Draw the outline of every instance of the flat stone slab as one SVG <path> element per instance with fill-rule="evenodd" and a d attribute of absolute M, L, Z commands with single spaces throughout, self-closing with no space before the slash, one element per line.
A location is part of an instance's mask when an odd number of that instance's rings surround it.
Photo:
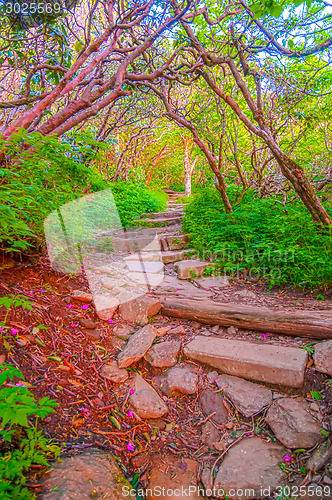
<path fill-rule="evenodd" d="M 95 449 L 91 448 L 83 453 L 68 457 L 62 457 L 61 462 L 55 463 L 50 471 L 48 472 L 46 480 L 43 485 L 43 500 L 90 500 L 93 498 L 100 498 L 112 500 L 123 500 L 123 488 L 126 487 L 130 492 L 131 488 L 130 483 L 126 480 L 116 463 L 115 459 L 110 455 Z"/>
<path fill-rule="evenodd" d="M 271 405 L 273 400 L 272 391 L 258 384 L 233 376 L 222 374 L 215 380 L 220 389 L 223 389 L 223 393 L 244 416 L 248 418 L 262 411 L 266 407 Z"/>
<path fill-rule="evenodd" d="M 260 438 L 255 437 L 245 439 L 234 445 L 226 455 L 219 468 L 214 484 L 214 489 L 224 489 L 227 497 L 233 500 L 244 500 L 252 498 L 270 498 L 271 493 L 279 486 L 282 486 L 287 476 L 281 469 L 279 464 L 283 462 L 283 458 L 286 453 L 286 449 L 275 443 L 268 443 Z M 221 495 L 217 498 L 223 498 Z M 264 489 L 267 493 L 264 494 Z"/>
<path fill-rule="evenodd" d="M 146 326 L 135 332 L 129 339 L 123 350 L 118 357 L 118 364 L 119 368 L 124 368 L 129 366 L 139 360 L 144 356 L 151 346 L 157 335 L 157 329 L 150 325 L 146 325 Z"/>
<path fill-rule="evenodd" d="M 141 418 L 158 418 L 164 415 L 168 412 L 168 408 L 164 402 L 155 390 L 155 389 L 148 384 L 137 372 L 134 376 L 132 383 L 134 393 L 130 395 L 130 403 L 134 408 L 137 414 Z"/>
<path fill-rule="evenodd" d="M 163 314 L 167 316 L 178 317 L 200 322 L 206 324 L 240 328 L 278 334 L 302 337 L 317 338 L 327 339 L 332 338 L 332 312 L 328 311 L 296 310 L 288 311 L 256 306 L 230 303 L 221 303 L 210 300 L 193 300 L 190 298 L 166 297 L 163 300 Z"/>
<path fill-rule="evenodd" d="M 310 406 L 304 399 L 286 398 L 280 398 L 274 402 L 267 412 L 266 421 L 274 433 L 276 437 L 282 444 L 288 448 L 304 449 L 311 448 L 325 439 L 321 432 L 322 427 L 310 412 Z"/>
<path fill-rule="evenodd" d="M 176 262 L 181 260 L 185 257 L 186 253 L 193 251 L 192 249 L 187 249 L 189 250 L 173 250 L 161 252 L 162 263 L 166 264 Z"/>
<path fill-rule="evenodd" d="M 180 261 L 175 264 L 175 269 L 178 275 L 178 279 L 186 279 L 198 277 L 202 276 L 203 272 L 207 267 L 211 266 L 211 263 L 197 260 L 191 260 Z"/>
<path fill-rule="evenodd" d="M 184 347 L 184 354 L 190 359 L 204 363 L 227 374 L 258 381 L 297 388 L 303 385 L 305 371 L 308 355 L 304 349 L 264 344 L 257 344 L 244 341 L 222 339 L 215 337 L 198 336 Z"/>
<path fill-rule="evenodd" d="M 314 358 L 315 369 L 320 372 L 325 373 L 332 376 L 332 340 L 330 341 L 324 342 L 315 345 Z"/>

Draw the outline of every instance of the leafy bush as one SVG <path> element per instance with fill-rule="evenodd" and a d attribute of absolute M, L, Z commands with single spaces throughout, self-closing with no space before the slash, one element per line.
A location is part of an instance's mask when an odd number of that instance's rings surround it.
<path fill-rule="evenodd" d="M 122 182 L 109 184 L 102 178 L 98 170 L 92 166 L 94 155 L 98 155 L 97 146 L 102 148 L 104 144 L 95 142 L 90 136 L 84 142 L 81 137 L 75 144 L 58 140 L 55 136 L 45 137 L 38 133 L 29 134 L 24 130 L 20 130 L 8 141 L 0 138 L 0 149 L 6 152 L 5 164 L 0 169 L 0 249 L 10 251 L 25 251 L 32 247 L 41 246 L 43 237 L 43 223 L 49 213 L 67 203 L 90 192 L 97 192 L 111 187 L 117 203 L 121 220 L 124 225 L 131 223 L 133 218 L 143 212 L 151 212 L 162 208 L 164 204 L 158 191 L 150 194 L 146 189 Z M 89 167 L 81 162 L 90 161 Z"/>
<path fill-rule="evenodd" d="M 119 182 L 110 184 L 119 213 L 121 221 L 124 226 L 127 226 L 133 222 L 133 219 L 143 213 L 149 212 L 149 213 L 163 210 L 166 207 L 167 195 L 160 190 L 149 191 L 144 188 L 128 182 L 121 181 Z"/>
<path fill-rule="evenodd" d="M 15 498 L 26 499 L 35 498 L 25 486 L 26 482 L 26 476 L 30 467 L 34 464 L 48 465 L 47 457 L 59 457 L 60 448 L 46 439 L 37 427 L 39 418 L 43 419 L 48 414 L 54 412 L 55 401 L 45 397 L 37 401 L 33 394 L 25 387 L 24 382 L 8 383 L 8 380 L 13 381 L 14 377 L 24 380 L 22 373 L 14 366 L 10 364 L 4 363 L 0 366 L 0 430 L 2 441 L 2 445 L 0 453 L 0 498 L 9 500 Z M 34 425 L 30 423 L 32 416 L 34 420 Z"/>
<path fill-rule="evenodd" d="M 249 276 L 264 277 L 271 285 L 286 283 L 303 286 L 322 286 L 332 284 L 332 230 L 313 223 L 310 215 L 301 202 L 296 200 L 287 204 L 286 210 L 277 198 L 257 199 L 253 191 L 247 191 L 240 204 L 234 207 L 234 214 L 225 214 L 219 194 L 214 189 L 205 189 L 195 196 L 191 203 L 187 205 L 184 223 L 184 229 L 192 235 L 192 244 L 201 255 L 214 255 L 215 260 L 224 271 L 230 274 L 245 273 Z M 230 188 L 230 198 L 234 197 L 236 189 Z M 327 210 L 332 213 L 331 205 Z"/>

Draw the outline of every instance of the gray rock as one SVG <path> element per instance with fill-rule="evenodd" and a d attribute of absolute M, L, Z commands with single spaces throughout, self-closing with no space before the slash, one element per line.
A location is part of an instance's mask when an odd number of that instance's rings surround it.
<path fill-rule="evenodd" d="M 79 321 L 80 325 L 85 328 L 88 329 L 94 330 L 97 326 L 97 324 L 95 322 L 88 318 L 80 318 Z"/>
<path fill-rule="evenodd" d="M 325 466 L 332 457 L 332 448 L 331 443 L 328 441 L 323 443 L 314 451 L 309 459 L 306 464 L 306 469 L 309 470 L 311 469 L 318 472 Z"/>
<path fill-rule="evenodd" d="M 130 334 L 134 332 L 135 328 L 132 327 L 128 325 L 124 325 L 118 324 L 120 325 L 115 325 L 115 326 L 112 331 L 112 334 L 116 336 L 116 337 L 120 337 L 128 339 L 130 335 Z"/>
<path fill-rule="evenodd" d="M 178 275 L 178 279 L 186 279 L 191 278 L 198 277 L 202 276 L 203 272 L 207 267 L 211 266 L 211 263 L 197 260 L 186 260 L 175 263 L 175 269 Z"/>
<path fill-rule="evenodd" d="M 128 372 L 124 369 L 120 369 L 116 361 L 112 361 L 114 362 L 110 362 L 103 365 L 100 371 L 101 376 L 115 383 L 121 383 L 125 382 L 128 378 Z"/>
<path fill-rule="evenodd" d="M 202 429 L 202 441 L 206 444 L 211 448 L 213 448 L 214 443 L 218 442 L 220 440 L 220 436 L 221 436 L 219 432 L 216 428 L 212 423 L 208 421 L 204 425 Z"/>
<path fill-rule="evenodd" d="M 130 490 L 131 486 L 126 479 L 118 467 L 114 458 L 110 455 L 95 449 L 90 448 L 89 451 L 69 457 L 64 457 L 61 462 L 53 464 L 52 469 L 48 472 L 46 480 L 43 485 L 43 500 L 90 500 L 93 498 L 100 498 L 116 500 L 123 500 L 123 492 L 122 488 L 126 486 Z"/>
<path fill-rule="evenodd" d="M 327 374 L 332 376 L 332 340 L 324 342 L 315 345 L 314 358 L 315 368 L 316 370 Z"/>
<path fill-rule="evenodd" d="M 249 417 L 260 412 L 264 408 L 272 404 L 272 392 L 261 385 L 236 377 L 222 374 L 216 380 L 218 387 L 223 389 L 224 394 L 244 416 Z"/>
<path fill-rule="evenodd" d="M 181 346 L 181 342 L 177 340 L 170 340 L 153 345 L 145 355 L 145 358 L 152 366 L 162 368 L 167 368 L 176 365 L 178 356 Z"/>
<path fill-rule="evenodd" d="M 146 326 L 137 331 L 131 336 L 123 350 L 118 357 L 118 364 L 119 368 L 123 368 L 127 367 L 140 359 L 144 356 L 151 346 L 157 335 L 157 329 L 150 325 L 146 325 Z"/>
<path fill-rule="evenodd" d="M 83 329 L 83 331 L 85 335 L 93 340 L 97 340 L 96 341 L 100 340 L 101 336 L 101 331 L 98 329 Z"/>
<path fill-rule="evenodd" d="M 227 276 L 215 276 L 213 277 L 207 277 L 199 278 L 197 281 L 201 287 L 202 286 L 205 289 L 223 288 L 229 286 L 229 280 Z"/>
<path fill-rule="evenodd" d="M 282 463 L 285 450 L 280 445 L 273 443 L 269 443 L 257 437 L 242 440 L 236 444 L 229 450 L 219 468 L 214 484 L 215 489 L 224 489 L 228 497 L 233 500 L 245 500 L 251 498 L 262 498 L 269 497 L 276 488 L 284 483 L 286 475 L 278 465 Z M 261 494 L 263 489 L 271 489 L 271 493 Z M 242 495 L 239 490 L 244 490 Z"/>
<path fill-rule="evenodd" d="M 219 375 L 217 371 L 212 371 L 207 374 L 207 379 L 210 384 L 211 384 L 215 381 L 216 381 Z"/>
<path fill-rule="evenodd" d="M 158 418 L 164 415 L 168 412 L 168 408 L 164 402 L 158 394 L 139 374 L 135 374 L 132 383 L 134 393 L 130 395 L 130 402 L 139 417 L 144 418 Z"/>
<path fill-rule="evenodd" d="M 144 325 L 148 324 L 149 318 L 155 315 L 159 312 L 161 308 L 161 304 L 159 300 L 150 296 L 144 295 L 133 300 L 126 302 L 122 303 L 119 307 L 119 312 L 121 316 L 125 321 L 138 325 Z"/>
<path fill-rule="evenodd" d="M 193 394 L 197 392 L 198 378 L 197 374 L 192 371 L 188 366 L 175 366 L 165 372 L 160 378 L 160 387 L 162 391 L 169 397 L 174 396 L 181 394 Z"/>
<path fill-rule="evenodd" d="M 200 400 L 203 412 L 207 416 L 208 416 L 215 412 L 215 415 L 210 419 L 217 423 L 221 424 L 227 421 L 228 417 L 228 413 L 226 408 L 223 403 L 224 399 L 220 394 L 212 392 L 209 388 L 201 393 Z"/>
<path fill-rule="evenodd" d="M 321 433 L 322 427 L 310 412 L 310 408 L 307 402 L 303 399 L 287 398 L 281 398 L 274 401 L 272 405 L 269 409 L 266 416 L 266 421 L 274 433 L 276 437 L 282 444 L 288 448 L 310 448 L 321 442 L 325 438 Z"/>
<path fill-rule="evenodd" d="M 227 333 L 228 333 L 232 335 L 232 334 L 236 334 L 238 330 L 236 327 L 232 326 L 227 328 Z"/>

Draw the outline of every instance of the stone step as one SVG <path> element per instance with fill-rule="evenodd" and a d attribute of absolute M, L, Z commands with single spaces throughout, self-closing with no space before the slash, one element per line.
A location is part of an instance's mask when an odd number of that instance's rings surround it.
<path fill-rule="evenodd" d="M 171 217 L 182 217 L 183 215 L 183 211 L 177 210 L 168 210 L 170 211 L 163 212 L 149 213 L 145 213 L 141 214 L 139 218 L 136 218 L 141 220 L 146 218 L 155 219 L 161 219 Z"/>
<path fill-rule="evenodd" d="M 170 225 L 178 223 L 182 221 L 183 216 L 178 216 L 174 217 L 170 216 L 172 217 L 167 217 L 156 219 L 151 219 L 145 218 L 147 219 L 141 219 L 140 222 L 141 225 L 150 224 L 166 225 Z"/>
<path fill-rule="evenodd" d="M 184 234 L 178 234 L 174 235 L 160 236 L 160 241 L 162 248 L 163 251 L 174 250 L 180 250 L 187 246 L 188 242 L 189 244 L 189 239 L 188 235 Z"/>
<path fill-rule="evenodd" d="M 175 263 L 175 269 L 178 275 L 178 279 L 186 279 L 198 277 L 202 276 L 204 271 L 207 267 L 212 266 L 210 262 L 203 261 L 191 259 L 190 260 L 186 260 Z"/>
<path fill-rule="evenodd" d="M 187 358 L 206 364 L 226 374 L 257 381 L 296 388 L 302 387 L 304 380 L 304 374 L 308 357 L 307 353 L 304 349 L 291 347 L 286 347 L 268 344 L 259 344 L 243 341 L 224 339 L 214 337 L 198 336 L 184 347 L 184 353 Z"/>
<path fill-rule="evenodd" d="M 188 249 L 186 250 L 173 250 L 161 252 L 161 256 L 163 264 L 167 264 L 175 262 L 180 261 L 184 258 L 187 253 L 192 252 L 195 250 L 193 249 Z"/>

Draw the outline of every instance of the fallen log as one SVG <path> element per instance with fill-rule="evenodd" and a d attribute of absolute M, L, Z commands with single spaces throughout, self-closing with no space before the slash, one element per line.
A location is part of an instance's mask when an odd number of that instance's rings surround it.
<path fill-rule="evenodd" d="M 162 314 L 169 316 L 185 319 L 193 320 L 204 324 L 217 325 L 228 327 L 233 326 L 238 328 L 293 336 L 326 339 L 332 339 L 332 312 L 326 311 L 304 310 L 285 311 L 272 309 L 264 307 L 251 306 L 228 303 L 218 303 L 207 300 L 191 300 L 181 299 L 174 297 L 163 297 L 162 301 Z"/>

